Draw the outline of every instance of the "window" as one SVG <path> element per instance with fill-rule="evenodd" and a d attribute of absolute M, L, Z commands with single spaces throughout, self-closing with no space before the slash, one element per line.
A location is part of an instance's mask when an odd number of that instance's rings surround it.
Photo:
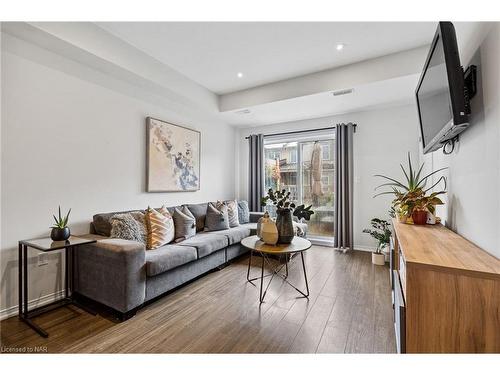
<path fill-rule="evenodd" d="M 274 160 L 278 159 L 279 161 L 280 157 L 280 153 L 281 154 L 280 150 L 266 150 L 266 159 Z"/>
<path fill-rule="evenodd" d="M 322 149 L 323 159 L 324 161 L 329 160 L 331 160 L 330 149 L 330 145 L 327 143 L 323 143 L 322 145 Z"/>
<path fill-rule="evenodd" d="M 284 189 L 290 192 L 291 199 L 297 205 L 303 204 L 307 206 L 311 205 L 314 212 L 308 224 L 308 232 L 312 237 L 323 238 L 332 238 L 334 234 L 333 228 L 334 212 L 334 189 L 333 185 L 334 167 L 333 159 L 334 155 L 334 134 L 320 134 L 312 132 L 292 139 L 274 141 L 267 139 L 265 145 L 265 190 L 272 189 Z M 320 155 L 323 161 L 320 172 L 321 176 L 320 184 L 312 179 L 318 173 L 316 165 L 312 165 L 313 153 L 318 142 L 321 146 Z M 273 216 L 275 212 L 274 207 L 266 205 L 265 209 Z"/>

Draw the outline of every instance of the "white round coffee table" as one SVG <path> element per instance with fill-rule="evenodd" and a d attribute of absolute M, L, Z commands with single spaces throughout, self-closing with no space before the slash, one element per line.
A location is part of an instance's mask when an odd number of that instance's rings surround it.
<path fill-rule="evenodd" d="M 290 244 L 285 244 L 269 245 L 260 240 L 258 236 L 254 235 L 246 238 L 241 241 L 241 245 L 249 249 L 250 253 L 247 274 L 247 281 L 253 284 L 253 281 L 260 279 L 260 303 L 264 302 L 265 295 L 275 275 L 281 277 L 287 284 L 291 286 L 307 299 L 309 295 L 309 289 L 303 253 L 311 247 L 311 243 L 309 240 L 295 236 Z M 306 294 L 288 281 L 288 260 L 289 254 L 300 253 L 306 289 Z M 260 277 L 250 278 L 250 271 L 253 253 L 254 251 L 258 252 L 262 257 L 261 268 L 261 273 Z M 269 255 L 274 255 L 285 256 L 285 263 L 274 266 L 271 262 Z M 264 276 L 264 270 L 266 262 L 271 268 L 273 272 Z M 263 289 L 263 279 L 270 276 L 271 277 L 265 289 Z M 284 266 L 286 270 L 285 274 L 280 273 Z"/>

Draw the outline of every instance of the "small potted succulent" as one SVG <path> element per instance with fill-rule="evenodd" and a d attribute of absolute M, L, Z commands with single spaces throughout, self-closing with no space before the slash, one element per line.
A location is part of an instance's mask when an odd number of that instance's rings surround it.
<path fill-rule="evenodd" d="M 52 226 L 51 235 L 51 239 L 54 241 L 62 241 L 67 240 L 70 236 L 70 230 L 67 226 L 69 217 L 71 210 L 70 208 L 68 212 L 64 218 L 61 214 L 61 209 L 59 205 L 58 213 L 58 217 L 53 215 L 55 222 Z"/>
<path fill-rule="evenodd" d="M 384 252 L 388 254 L 388 247 L 390 242 L 391 232 L 389 228 L 391 224 L 385 220 L 377 218 L 373 218 L 371 221 L 371 225 L 373 229 L 364 229 L 362 233 L 367 233 L 377 240 L 378 242 L 376 250 L 372 254 L 372 263 L 376 265 L 385 265 L 385 256 Z"/>
<path fill-rule="evenodd" d="M 305 220 L 309 220 L 314 211 L 311 210 L 311 205 L 306 207 L 303 204 L 298 206 L 293 203 L 290 198 L 291 193 L 286 191 L 285 189 L 273 191 L 273 189 L 269 189 L 267 195 L 261 198 L 261 205 L 266 206 L 270 200 L 276 208 L 276 224 L 279 236 L 278 243 L 287 244 L 291 243 L 294 237 L 294 232 L 292 214 L 299 219 L 304 218 Z"/>

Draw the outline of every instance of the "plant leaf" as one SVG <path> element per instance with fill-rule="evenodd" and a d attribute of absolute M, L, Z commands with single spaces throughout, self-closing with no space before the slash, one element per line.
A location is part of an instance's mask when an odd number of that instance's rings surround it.
<path fill-rule="evenodd" d="M 414 178 L 413 171 L 411 161 L 410 152 L 408 152 L 408 157 L 409 173 L 411 178 L 411 182 L 415 181 L 414 180 Z M 409 185 L 410 190 L 414 189 L 413 188 L 412 184 L 409 184 Z"/>
<path fill-rule="evenodd" d="M 395 183 L 396 185 L 401 187 L 408 191 L 408 187 L 403 184 L 400 182 L 392 178 L 382 175 L 375 175 L 375 177 L 379 177 L 384 178 Z"/>
<path fill-rule="evenodd" d="M 421 182 L 428 179 L 428 178 L 437 173 L 444 170 L 449 169 L 446 167 L 444 167 L 430 173 L 424 177 L 417 183 L 417 187 L 420 186 Z"/>
<path fill-rule="evenodd" d="M 406 172 L 402 164 L 400 164 L 400 166 L 405 176 L 408 183 L 409 184 L 410 184 L 410 180 L 407 173 Z"/>
<path fill-rule="evenodd" d="M 442 181 L 444 182 L 444 189 L 446 189 L 447 183 L 446 178 L 443 176 L 441 176 L 435 184 L 434 184 L 429 188 L 425 190 L 425 193 L 427 193 L 427 191 L 431 190 L 436 186 Z M 445 192 L 444 190 L 443 192 Z"/>

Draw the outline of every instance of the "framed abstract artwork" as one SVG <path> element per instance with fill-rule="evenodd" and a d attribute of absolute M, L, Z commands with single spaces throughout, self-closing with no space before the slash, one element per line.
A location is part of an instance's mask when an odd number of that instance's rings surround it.
<path fill-rule="evenodd" d="M 200 189 L 200 174 L 201 132 L 153 118 L 149 117 L 146 119 L 147 137 L 147 192 L 164 192 L 195 191 Z"/>

